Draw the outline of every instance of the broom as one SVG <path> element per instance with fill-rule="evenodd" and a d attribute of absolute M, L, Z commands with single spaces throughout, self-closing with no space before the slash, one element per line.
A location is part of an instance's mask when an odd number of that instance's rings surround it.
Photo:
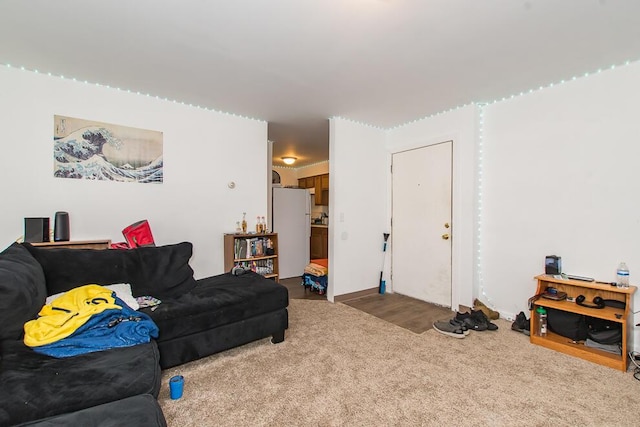
<path fill-rule="evenodd" d="M 380 274 L 379 285 L 379 293 L 384 295 L 386 286 L 385 282 L 383 279 L 383 273 L 385 261 L 386 253 L 387 241 L 390 234 L 388 233 L 383 233 L 384 242 L 383 245 L 383 254 L 382 265 Z"/>

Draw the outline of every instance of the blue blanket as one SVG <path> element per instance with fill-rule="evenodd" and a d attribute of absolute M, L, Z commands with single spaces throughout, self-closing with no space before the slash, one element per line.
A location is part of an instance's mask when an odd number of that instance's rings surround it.
<path fill-rule="evenodd" d="M 151 338 L 157 338 L 159 329 L 149 316 L 143 313 L 135 311 L 125 304 L 122 300 L 115 296 L 115 303 L 123 309 L 109 309 L 94 315 L 71 335 L 54 343 L 32 348 L 36 352 L 59 358 L 120 347 L 126 347 L 149 342 Z"/>

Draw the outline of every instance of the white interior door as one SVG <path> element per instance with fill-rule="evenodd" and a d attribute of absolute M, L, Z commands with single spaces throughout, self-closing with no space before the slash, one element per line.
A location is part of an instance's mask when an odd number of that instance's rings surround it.
<path fill-rule="evenodd" d="M 442 143 L 394 154 L 392 160 L 392 291 L 446 307 L 451 307 L 451 274 L 452 246 L 451 242 L 452 156 L 453 141 Z"/>

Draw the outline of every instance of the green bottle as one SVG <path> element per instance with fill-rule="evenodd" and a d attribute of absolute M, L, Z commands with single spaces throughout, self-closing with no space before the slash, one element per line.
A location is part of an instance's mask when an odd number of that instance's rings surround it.
<path fill-rule="evenodd" d="M 545 337 L 547 334 L 547 313 L 544 307 L 540 306 L 536 309 L 536 311 L 538 318 L 538 331 L 537 329 L 538 334 L 537 335 L 541 337 Z"/>

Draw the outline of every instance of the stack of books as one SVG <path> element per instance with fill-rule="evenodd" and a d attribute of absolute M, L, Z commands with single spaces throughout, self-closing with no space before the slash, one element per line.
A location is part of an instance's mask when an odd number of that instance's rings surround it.
<path fill-rule="evenodd" d="M 252 237 L 254 238 L 240 239 L 235 239 L 234 245 L 234 255 L 235 259 L 247 259 L 255 257 L 261 257 L 273 254 L 273 247 L 271 239 L 267 237 Z"/>

